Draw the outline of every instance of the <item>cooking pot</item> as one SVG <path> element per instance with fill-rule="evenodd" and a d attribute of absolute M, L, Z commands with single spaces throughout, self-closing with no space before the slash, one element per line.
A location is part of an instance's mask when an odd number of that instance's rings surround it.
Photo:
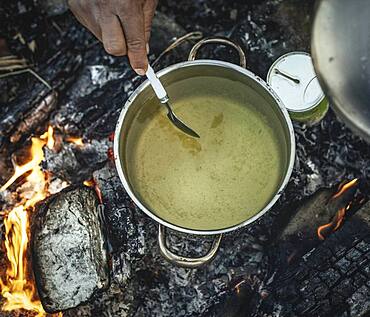
<path fill-rule="evenodd" d="M 220 38 L 207 38 L 198 42 L 191 50 L 188 61 L 176 64 L 159 71 L 157 75 L 165 86 L 182 80 L 205 75 L 227 78 L 242 84 L 250 91 L 259 96 L 261 103 L 257 105 L 273 115 L 270 119 L 277 126 L 284 138 L 285 162 L 281 172 L 282 177 L 274 191 L 273 196 L 265 206 L 252 216 L 233 226 L 211 230 L 192 229 L 186 226 L 177 225 L 159 216 L 157 212 L 149 207 L 137 193 L 128 175 L 130 168 L 130 162 L 127 158 L 124 150 L 130 130 L 138 123 L 134 117 L 146 101 L 155 95 L 148 81 L 143 82 L 128 99 L 120 115 L 115 132 L 114 147 L 114 157 L 119 176 L 128 194 L 140 209 L 159 224 L 158 236 L 160 251 L 165 258 L 172 263 L 185 267 L 193 268 L 209 262 L 217 253 L 223 233 L 234 231 L 254 222 L 270 209 L 279 198 L 289 180 L 293 167 L 295 155 L 295 141 L 293 127 L 287 111 L 282 103 L 272 89 L 260 78 L 251 72 L 245 69 L 246 59 L 242 49 L 236 44 L 226 39 Z M 165 228 L 169 228 L 184 233 L 196 235 L 215 235 L 213 243 L 207 254 L 196 258 L 181 256 L 170 251 L 166 243 Z M 233 47 L 239 52 L 241 66 L 227 62 L 216 60 L 195 60 L 195 56 L 201 46 L 210 43 L 216 43 Z"/>
<path fill-rule="evenodd" d="M 370 142 L 370 37 L 370 0 L 321 0 L 316 3 L 316 8 L 311 40 L 312 53 L 314 64 L 320 83 L 329 99 L 337 115 L 356 133 Z"/>

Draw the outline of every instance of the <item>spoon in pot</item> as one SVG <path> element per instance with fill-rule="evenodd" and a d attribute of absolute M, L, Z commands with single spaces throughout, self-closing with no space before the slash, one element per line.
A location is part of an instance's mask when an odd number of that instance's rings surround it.
<path fill-rule="evenodd" d="M 168 95 L 165 89 L 150 65 L 148 65 L 148 69 L 146 75 L 156 95 L 161 103 L 166 107 L 168 112 L 167 116 L 172 123 L 179 129 L 190 136 L 197 138 L 200 138 L 200 136 L 177 117 L 171 108 Z"/>

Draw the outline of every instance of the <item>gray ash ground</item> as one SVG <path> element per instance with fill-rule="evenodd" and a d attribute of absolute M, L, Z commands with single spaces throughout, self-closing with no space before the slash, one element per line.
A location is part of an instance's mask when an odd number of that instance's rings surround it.
<path fill-rule="evenodd" d="M 125 58 L 114 58 L 105 54 L 101 44 L 82 28 L 68 12 L 58 16 L 49 17 L 30 1 L 26 1 L 29 5 L 17 18 L 24 17 L 24 23 L 9 23 L 3 26 L 6 34 L 22 33 L 27 43 L 35 39 L 38 49 L 35 53 L 14 39 L 10 41 L 13 51 L 35 60 L 38 72 L 51 76 L 50 57 L 61 60 L 67 56 L 80 56 L 78 66 L 72 74 L 67 72 L 58 74 L 59 81 L 70 83 L 61 87 L 58 104 L 47 120 L 40 125 L 40 130 L 50 122 L 64 135 L 82 136 L 89 147 L 87 153 L 79 149 L 66 150 L 69 156 L 48 153 L 45 167 L 50 170 L 66 169 L 60 175 L 72 183 L 80 183 L 82 178 L 93 175 L 102 191 L 112 259 L 111 286 L 108 291 L 97 294 L 90 302 L 64 313 L 65 316 L 215 316 L 233 316 L 232 311 L 255 311 L 264 295 L 264 286 L 270 277 L 271 265 L 268 261 L 267 251 L 273 238 L 270 232 L 283 210 L 287 210 L 322 187 L 330 187 L 345 179 L 362 178 L 364 191 L 368 193 L 370 176 L 370 147 L 343 125 L 331 110 L 319 125 L 312 127 L 294 123 L 297 141 L 297 157 L 292 177 L 283 196 L 273 209 L 253 225 L 225 236 L 219 254 L 211 264 L 196 270 L 183 269 L 172 266 L 161 257 L 157 244 L 157 225 L 135 207 L 124 191 L 113 165 L 105 156 L 111 143 L 108 139 L 114 128 L 124 102 L 142 80 L 131 71 Z M 241 45 L 247 54 L 248 69 L 265 79 L 269 67 L 276 58 L 289 51 L 298 50 L 309 51 L 310 28 L 314 1 L 284 0 L 269 1 L 259 0 L 248 1 L 200 0 L 181 1 L 165 0 L 160 3 L 159 11 L 163 13 L 154 24 L 150 58 L 152 62 L 170 43 L 172 38 L 180 36 L 187 32 L 199 30 L 206 36 L 220 35 L 229 37 Z M 207 239 L 191 237 L 185 238 L 172 232 L 169 238 L 174 250 L 183 253 L 199 254 L 208 247 Z M 190 45 L 184 45 L 165 56 L 158 65 L 158 69 L 186 59 Z M 227 49 L 211 46 L 201 50 L 201 56 L 236 61 L 236 55 Z M 7 111 L 0 111 L 0 120 L 2 148 L 15 150 L 23 144 L 8 146 L 9 131 L 5 130 Z M 0 12 L 8 21 L 13 13 L 0 8 Z M 20 11 L 18 3 L 25 1 L 14 1 L 8 6 Z M 28 97 L 36 98 L 38 89 L 30 91 Z M 271 314 L 277 307 L 266 307 L 266 314 Z M 0 85 L 12 85 L 15 79 L 9 79 Z M 23 101 L 12 97 L 12 102 L 15 106 Z M 81 166 L 87 162 L 90 166 L 81 172 Z M 8 97 L 1 99 L 3 110 Z M 19 87 L 19 92 L 27 88 Z"/>

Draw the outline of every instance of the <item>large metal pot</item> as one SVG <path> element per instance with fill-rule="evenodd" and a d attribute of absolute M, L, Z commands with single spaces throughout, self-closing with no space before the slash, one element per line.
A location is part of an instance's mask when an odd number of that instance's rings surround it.
<path fill-rule="evenodd" d="M 195 230 L 178 226 L 158 217 L 154 211 L 147 208 L 134 191 L 129 181 L 127 170 L 129 169 L 122 150 L 125 142 L 125 137 L 129 132 L 130 127 L 135 124 L 133 118 L 145 100 L 154 94 L 148 81 L 141 84 L 128 99 L 120 115 L 115 132 L 114 149 L 115 161 L 119 176 L 128 194 L 139 208 L 159 224 L 159 245 L 162 255 L 171 262 L 184 267 L 196 267 L 209 261 L 216 255 L 223 233 L 233 231 L 252 223 L 259 218 L 271 208 L 278 199 L 289 180 L 293 167 L 295 155 L 295 141 L 293 127 L 289 116 L 284 106 L 269 86 L 260 78 L 244 68 L 227 62 L 215 60 L 194 60 L 197 51 L 204 43 L 218 43 L 230 45 L 239 51 L 241 65 L 245 66 L 246 62 L 243 51 L 236 44 L 224 39 L 204 39 L 195 45 L 189 55 L 189 61 L 173 65 L 161 70 L 157 74 L 164 85 L 200 74 L 210 74 L 214 76 L 226 76 L 242 83 L 263 97 L 265 104 L 261 105 L 274 112 L 284 135 L 287 149 L 285 166 L 282 180 L 275 192 L 274 196 L 267 205 L 254 216 L 234 226 L 217 230 Z M 198 258 L 192 258 L 176 255 L 167 248 L 165 236 L 165 227 L 185 233 L 199 235 L 216 235 L 212 246 L 206 255 Z"/>
<path fill-rule="evenodd" d="M 312 52 L 315 67 L 319 80 L 337 115 L 356 133 L 370 143 L 370 22 L 370 0 L 321 0 L 317 2 L 311 42 Z"/>

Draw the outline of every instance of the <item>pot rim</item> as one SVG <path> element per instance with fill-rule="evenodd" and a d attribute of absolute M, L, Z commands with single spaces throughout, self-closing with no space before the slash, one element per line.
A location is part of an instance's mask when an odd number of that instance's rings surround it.
<path fill-rule="evenodd" d="M 178 226 L 164 220 L 156 215 L 144 206 L 131 189 L 123 171 L 124 171 L 119 154 L 119 142 L 121 129 L 128 110 L 135 99 L 146 87 L 150 85 L 149 81 L 145 80 L 142 84 L 137 87 L 127 100 L 122 110 L 117 123 L 115 131 L 113 148 L 114 152 L 114 158 L 119 177 L 127 193 L 134 202 L 144 213 L 157 222 L 171 229 L 184 233 L 200 235 L 212 235 L 230 232 L 238 229 L 252 223 L 263 215 L 274 205 L 281 195 L 288 183 L 293 169 L 295 158 L 295 138 L 293 126 L 287 110 L 280 99 L 268 84 L 262 79 L 250 71 L 239 66 L 228 62 L 216 60 L 202 59 L 191 61 L 186 61 L 171 65 L 161 70 L 156 73 L 159 78 L 164 75 L 179 68 L 202 65 L 223 67 L 234 70 L 248 77 L 253 80 L 264 88 L 266 92 L 270 94 L 276 102 L 285 120 L 289 131 L 290 145 L 290 154 L 288 158 L 289 162 L 284 178 L 275 195 L 265 207 L 252 217 L 236 225 L 222 229 L 212 230 L 197 230 Z"/>

